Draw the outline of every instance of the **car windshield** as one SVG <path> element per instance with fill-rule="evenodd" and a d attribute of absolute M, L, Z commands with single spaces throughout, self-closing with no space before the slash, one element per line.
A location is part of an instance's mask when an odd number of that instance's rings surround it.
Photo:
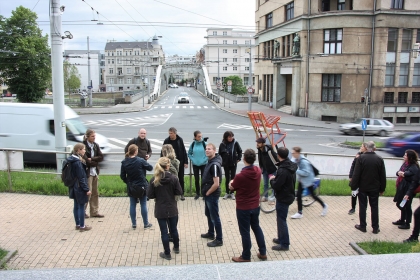
<path fill-rule="evenodd" d="M 354 121 L 351 123 L 360 124 L 361 123 L 362 119 L 358 119 Z"/>
<path fill-rule="evenodd" d="M 188 94 L 184 92 L 180 93 L 181 98 L 182 97 L 184 97 L 188 96 Z"/>
<path fill-rule="evenodd" d="M 81 122 L 79 118 L 75 118 L 71 119 L 67 119 L 66 121 L 66 125 L 69 130 L 75 135 L 83 135 L 86 131 L 87 130 L 83 123 Z"/>
<path fill-rule="evenodd" d="M 402 134 L 397 136 L 393 139 L 404 140 L 405 140 L 410 138 L 414 135 L 411 133 L 404 133 Z"/>

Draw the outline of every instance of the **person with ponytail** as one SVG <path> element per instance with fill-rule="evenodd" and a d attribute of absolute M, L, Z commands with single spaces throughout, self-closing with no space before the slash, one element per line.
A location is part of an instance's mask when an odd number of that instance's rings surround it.
<path fill-rule="evenodd" d="M 136 222 L 136 204 L 139 198 L 140 203 L 140 208 L 144 226 L 145 229 L 149 228 L 153 225 L 148 221 L 147 200 L 147 196 L 145 195 L 140 198 L 133 197 L 129 191 L 129 183 L 139 187 L 143 187 L 147 190 L 148 184 L 145 175 L 147 171 L 152 171 L 153 167 L 144 159 L 137 156 L 138 152 L 138 147 L 136 144 L 132 144 L 128 147 L 128 151 L 126 154 L 126 158 L 122 161 L 121 166 L 120 178 L 127 184 L 127 193 L 130 199 L 130 215 L 132 223 L 132 228 L 136 229 L 137 225 Z"/>
<path fill-rule="evenodd" d="M 178 213 L 177 202 L 175 199 L 175 195 L 182 195 L 183 192 L 180 184 L 178 178 L 170 173 L 169 170 L 171 164 L 169 158 L 165 157 L 161 157 L 155 165 L 154 176 L 150 181 L 150 185 L 147 191 L 147 196 L 151 199 L 155 199 L 155 217 L 158 221 L 159 226 L 161 233 L 161 239 L 165 250 L 159 254 L 160 257 L 170 261 L 171 257 L 171 252 L 169 244 L 168 224 L 169 224 L 171 235 L 174 245 L 173 250 L 177 255 L 179 252 L 179 237 L 177 228 L 178 218 Z"/>

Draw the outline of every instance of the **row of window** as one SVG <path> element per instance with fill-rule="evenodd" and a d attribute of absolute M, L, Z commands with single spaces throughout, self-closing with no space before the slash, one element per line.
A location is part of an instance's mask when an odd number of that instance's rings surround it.
<path fill-rule="evenodd" d="M 408 96 L 409 96 L 408 92 L 398 92 L 398 96 L 397 103 L 402 104 L 408 104 Z M 385 92 L 384 99 L 384 101 L 383 102 L 387 104 L 393 104 L 395 103 L 394 96 L 394 92 Z M 412 92 L 411 95 L 411 100 L 410 104 L 419 104 L 420 102 L 420 92 Z"/>
<path fill-rule="evenodd" d="M 285 17 L 286 21 L 290 20 L 294 18 L 294 2 L 291 2 L 285 5 Z M 273 13 L 271 12 L 265 16 L 265 28 L 271 28 L 273 25 Z"/>
<path fill-rule="evenodd" d="M 111 84 L 115 84 L 114 80 L 118 82 L 118 84 L 132 84 L 132 83 L 134 80 L 136 84 L 139 84 L 143 82 L 140 78 L 133 79 L 131 78 L 126 78 L 125 80 L 122 78 L 115 79 L 113 78 L 108 78 L 108 84 L 113 85 Z M 125 83 L 123 82 L 126 81 Z"/>
<path fill-rule="evenodd" d="M 140 75 L 140 70 L 139 68 L 135 68 L 134 71 L 134 73 L 132 73 L 131 68 L 127 68 L 126 70 L 126 74 L 129 75 L 133 74 L 136 75 Z M 121 68 L 117 68 L 117 72 L 115 72 L 119 75 L 124 75 L 123 69 Z M 109 68 L 108 70 L 108 74 L 114 74 L 114 68 Z M 156 73 L 156 68 L 154 68 L 154 73 Z M 144 74 L 147 74 L 147 70 L 146 69 Z"/>
<path fill-rule="evenodd" d="M 395 28 L 390 28 L 389 27 L 388 32 L 387 52 L 395 52 L 397 51 L 398 41 L 398 35 L 399 29 Z M 409 29 L 403 29 L 402 32 L 401 52 L 411 52 L 412 50 L 412 35 L 414 31 L 415 30 Z M 420 43 L 420 29 L 417 29 L 416 42 L 416 43 Z"/>
<path fill-rule="evenodd" d="M 222 69 L 223 71 L 227 71 L 228 69 L 228 67 L 227 66 L 223 66 Z M 237 71 L 238 69 L 238 67 L 237 66 L 233 66 L 232 69 L 233 71 Z M 249 67 L 247 66 L 245 66 L 245 71 L 249 71 Z"/>
<path fill-rule="evenodd" d="M 243 83 L 244 85 L 248 85 L 249 77 L 245 76 L 243 79 Z M 213 77 L 213 85 L 216 85 L 217 83 L 217 77 Z M 225 81 L 223 80 L 227 77 L 221 77 L 222 83 Z M 253 84 L 255 84 L 255 77 L 253 77 Z"/>
<path fill-rule="evenodd" d="M 127 56 L 138 55 L 136 56 L 143 55 L 151 55 L 151 53 L 150 52 L 142 51 L 144 52 L 138 51 L 110 51 L 105 53 L 106 56 Z M 159 51 L 158 54 L 159 56 Z"/>
<path fill-rule="evenodd" d="M 251 43 L 251 41 L 249 40 L 245 40 L 245 45 L 250 45 Z M 237 45 L 238 44 L 237 40 L 233 40 L 232 43 L 233 45 Z M 228 40 L 223 40 L 223 44 L 225 45 L 228 44 Z"/>
<path fill-rule="evenodd" d="M 410 73 L 412 74 L 412 86 L 420 86 L 420 63 L 415 63 L 413 68 L 411 69 L 410 70 L 409 63 L 400 63 L 399 67 L 399 71 L 398 86 L 408 86 L 408 82 Z M 395 72 L 396 68 L 395 63 L 387 63 L 386 67 L 385 76 L 385 86 L 394 86 L 395 76 Z"/>
<path fill-rule="evenodd" d="M 228 53 L 228 49 L 222 49 L 223 54 L 224 53 Z M 238 53 L 238 50 L 237 49 L 233 49 L 232 52 L 234 53 Z"/>
<path fill-rule="evenodd" d="M 228 58 L 222 58 L 222 62 L 228 62 Z M 232 58 L 233 63 L 234 62 L 238 62 L 238 58 Z M 244 58 L 246 63 L 247 61 L 249 63 L 250 62 L 250 58 Z"/>

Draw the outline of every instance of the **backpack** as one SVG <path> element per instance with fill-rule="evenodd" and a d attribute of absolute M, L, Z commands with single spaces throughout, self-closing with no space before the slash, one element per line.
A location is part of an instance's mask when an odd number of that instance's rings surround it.
<path fill-rule="evenodd" d="M 131 197 L 138 198 L 142 198 L 145 194 L 146 196 L 146 191 L 145 187 L 141 186 L 138 186 L 130 182 L 128 184 L 128 188 L 129 194 Z"/>
<path fill-rule="evenodd" d="M 191 145 L 191 149 L 193 150 L 195 142 L 194 140 Z M 203 140 L 202 143 L 202 144 L 204 148 L 204 150 L 206 150 L 206 146 Z"/>
<path fill-rule="evenodd" d="M 320 173 L 318 169 L 308 160 L 305 158 L 309 163 L 312 168 L 313 172 L 315 177 L 319 175 L 320 175 Z"/>
<path fill-rule="evenodd" d="M 73 187 L 74 183 L 75 182 L 77 178 L 72 177 L 72 173 L 71 162 L 68 162 L 66 158 L 63 162 L 62 168 L 61 179 L 65 186 L 68 187 Z"/>

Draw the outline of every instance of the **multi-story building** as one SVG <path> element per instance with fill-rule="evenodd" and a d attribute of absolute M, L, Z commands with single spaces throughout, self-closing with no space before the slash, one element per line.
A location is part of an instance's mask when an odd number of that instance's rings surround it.
<path fill-rule="evenodd" d="M 152 42 L 122 42 L 108 41 L 105 47 L 105 80 L 107 91 L 116 91 L 142 89 L 144 85 L 147 86 L 150 76 L 150 87 L 152 87 L 158 66 L 164 63 L 164 53 L 162 47 L 159 43 L 157 36 L 154 36 Z"/>
<path fill-rule="evenodd" d="M 207 34 L 207 44 L 203 47 L 205 52 L 205 63 L 211 83 L 216 86 L 218 75 L 223 82 L 225 77 L 232 76 L 238 76 L 243 80 L 244 85 L 248 85 L 249 71 L 250 64 L 252 64 L 251 70 L 253 70 L 254 61 L 250 58 L 249 51 L 251 47 L 251 54 L 253 57 L 251 46 L 254 46 L 255 39 L 254 38 L 255 32 L 247 31 L 235 30 L 231 28 L 210 28 L 206 30 Z"/>
<path fill-rule="evenodd" d="M 420 113 L 420 60 L 418 46 L 420 42 L 420 8 L 418 0 L 367 0 L 363 1 L 341 0 L 313 0 L 279 1 L 256 0 L 256 24 L 258 31 L 256 37 L 256 49 L 257 57 L 254 73 L 258 80 L 258 88 L 259 98 L 262 103 L 278 108 L 289 104 L 292 114 L 320 120 L 344 122 L 365 116 L 386 119 L 394 123 L 419 123 Z M 361 103 L 363 96 L 367 102 Z"/>
<path fill-rule="evenodd" d="M 195 55 L 170 55 L 165 57 L 165 61 L 166 65 L 185 64 L 193 64 L 196 62 L 196 58 Z"/>

